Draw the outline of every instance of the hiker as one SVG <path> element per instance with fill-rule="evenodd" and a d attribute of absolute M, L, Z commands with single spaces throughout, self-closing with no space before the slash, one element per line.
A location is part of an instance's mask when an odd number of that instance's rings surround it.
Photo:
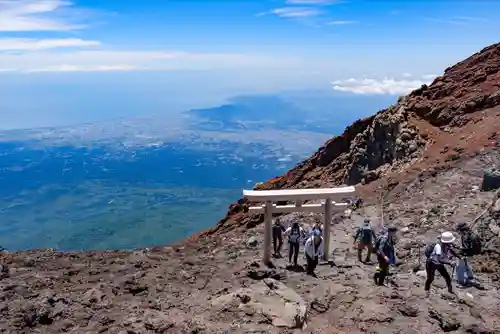
<path fill-rule="evenodd" d="M 387 231 L 387 233 L 381 236 L 377 239 L 375 247 L 377 255 L 378 263 L 377 271 L 375 272 L 374 277 L 375 284 L 383 287 L 385 279 L 389 272 L 389 266 L 391 262 L 391 258 L 395 258 L 394 254 L 395 252 L 394 248 L 395 244 L 395 236 L 397 229 L 395 226 L 390 226 Z"/>
<path fill-rule="evenodd" d="M 289 228 L 284 233 L 288 236 L 289 250 L 289 263 L 292 263 L 292 257 L 293 255 L 293 263 L 297 268 L 297 262 L 301 239 L 304 237 L 304 230 L 300 227 L 298 222 L 293 222 Z"/>
<path fill-rule="evenodd" d="M 274 254 L 275 257 L 281 257 L 281 249 L 283 242 L 283 233 L 285 230 L 278 217 L 274 222 L 272 230 Z"/>
<path fill-rule="evenodd" d="M 373 241 L 376 240 L 376 236 L 371 226 L 369 219 L 365 219 L 362 226 L 358 228 L 358 229 L 354 237 L 354 245 L 357 241 L 357 246 L 358 260 L 362 263 L 362 251 L 367 247 L 367 254 L 364 262 L 368 262 L 371 260 L 371 256 L 373 249 Z"/>
<path fill-rule="evenodd" d="M 473 232 L 467 224 L 462 222 L 457 225 L 456 230 L 461 237 L 461 242 L 460 253 L 462 257 L 458 262 L 456 269 L 457 277 L 457 282 L 462 286 L 466 286 L 475 285 L 474 280 L 473 272 L 471 266 L 468 261 L 468 258 L 481 254 L 482 250 L 481 240 L 478 235 Z"/>
<path fill-rule="evenodd" d="M 361 198 L 356 197 L 354 200 L 350 200 L 348 208 L 352 210 L 352 211 L 356 211 L 356 210 L 360 209 L 363 202 Z"/>
<path fill-rule="evenodd" d="M 453 293 L 451 278 L 444 264 L 452 266 L 454 265 L 449 259 L 450 254 L 456 256 L 456 255 L 451 246 L 456 239 L 452 232 L 443 232 L 436 243 L 428 245 L 425 252 L 427 257 L 426 268 L 427 278 L 425 284 L 425 290 L 428 296 L 429 294 L 431 285 L 435 277 L 436 269 L 445 280 L 449 293 Z"/>
<path fill-rule="evenodd" d="M 315 222 L 311 230 L 310 235 L 311 236 L 316 235 L 320 235 L 321 237 L 323 230 L 321 224 L 319 222 Z"/>
<path fill-rule="evenodd" d="M 305 246 L 305 254 L 307 262 L 307 275 L 310 275 L 316 277 L 314 271 L 319 261 L 319 257 L 323 256 L 323 238 L 319 235 L 312 235 L 307 239 Z"/>

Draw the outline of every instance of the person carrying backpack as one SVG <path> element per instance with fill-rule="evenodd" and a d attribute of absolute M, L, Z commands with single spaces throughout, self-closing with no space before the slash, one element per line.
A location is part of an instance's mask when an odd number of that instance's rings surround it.
<path fill-rule="evenodd" d="M 289 250 L 289 263 L 292 263 L 292 255 L 293 257 L 293 262 L 296 267 L 297 266 L 298 256 L 300 247 L 300 243 L 305 234 L 302 228 L 300 227 L 298 222 L 293 222 L 291 226 L 284 232 L 288 236 Z"/>
<path fill-rule="evenodd" d="M 283 242 L 283 233 L 285 229 L 277 217 L 273 225 L 272 232 L 273 241 L 274 255 L 276 257 L 281 257 L 281 249 Z"/>
<path fill-rule="evenodd" d="M 316 277 L 314 271 L 319 261 L 319 257 L 323 256 L 324 249 L 323 242 L 323 238 L 319 235 L 316 234 L 309 237 L 305 244 L 305 254 L 307 262 L 307 275 L 312 275 L 310 276 Z"/>
<path fill-rule="evenodd" d="M 387 234 L 382 235 L 377 239 L 375 247 L 377 255 L 378 262 L 378 266 L 373 278 L 376 285 L 383 286 L 386 278 L 389 272 L 390 259 L 394 257 L 395 249 L 394 250 L 395 242 L 395 235 L 398 229 L 394 226 L 390 226 L 387 231 Z"/>
<path fill-rule="evenodd" d="M 358 229 L 354 237 L 354 245 L 357 241 L 357 246 L 358 260 L 362 263 L 362 251 L 367 247 L 367 254 L 364 262 L 368 262 L 371 260 L 371 256 L 373 249 L 373 241 L 376 240 L 376 236 L 370 224 L 370 219 L 365 219 L 362 226 L 358 228 Z"/>
<path fill-rule="evenodd" d="M 428 296 L 430 292 L 430 287 L 435 277 L 436 269 L 445 280 L 449 293 L 453 293 L 451 278 L 444 265 L 454 265 L 449 259 L 450 254 L 456 256 L 458 255 L 453 251 L 452 246 L 453 243 L 456 239 L 452 232 L 443 232 L 437 242 L 427 246 L 425 254 L 427 256 L 426 265 L 426 269 L 427 277 L 424 288 Z"/>
<path fill-rule="evenodd" d="M 458 262 L 456 270 L 458 283 L 463 286 L 467 286 L 474 285 L 474 278 L 472 269 L 470 263 L 468 262 L 468 258 L 478 255 L 482 253 L 482 246 L 481 241 L 478 235 L 473 232 L 467 224 L 462 222 L 457 225 L 456 230 L 460 234 L 461 238 L 461 244 L 460 251 L 462 258 Z"/>

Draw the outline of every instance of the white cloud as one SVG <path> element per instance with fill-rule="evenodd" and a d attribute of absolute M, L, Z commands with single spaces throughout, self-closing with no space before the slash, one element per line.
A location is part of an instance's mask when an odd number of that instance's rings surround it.
<path fill-rule="evenodd" d="M 91 41 L 73 38 L 61 39 L 38 39 L 16 38 L 0 38 L 0 51 L 31 51 L 49 49 L 59 48 L 78 47 L 86 47 L 97 46 L 101 44 L 97 41 Z"/>
<path fill-rule="evenodd" d="M 141 68 L 141 67 L 126 65 L 105 65 L 89 66 L 67 65 L 57 65 L 59 66 L 54 66 L 30 70 L 29 72 L 98 72 L 121 71 L 144 70 L 147 70 L 147 67 Z"/>
<path fill-rule="evenodd" d="M 298 65 L 299 60 L 289 57 L 272 57 L 261 55 L 226 53 L 219 54 L 158 51 L 115 51 L 95 50 L 93 51 L 77 51 L 65 52 L 41 51 L 14 53 L 0 53 L 0 69 L 19 72 L 50 72 L 100 71 L 165 70 L 174 69 L 197 70 L 263 68 L 282 69 L 291 68 Z"/>
<path fill-rule="evenodd" d="M 322 13 L 319 9 L 307 7 L 285 7 L 281 8 L 277 8 L 265 13 L 257 14 L 260 16 L 268 14 L 273 14 L 285 18 L 302 18 L 307 17 L 316 16 Z"/>
<path fill-rule="evenodd" d="M 436 74 L 426 74 L 422 76 L 422 79 L 425 80 L 433 80 L 439 76 Z"/>
<path fill-rule="evenodd" d="M 427 21 L 438 23 L 457 25 L 468 25 L 472 23 L 485 23 L 489 22 L 487 19 L 483 18 L 473 17 L 461 16 L 457 16 L 448 19 L 438 18 L 425 18 L 426 22 Z"/>
<path fill-rule="evenodd" d="M 73 4 L 69 2 L 61 0 L 0 0 L 0 31 L 67 31 L 82 28 L 85 26 L 72 23 L 67 9 Z"/>
<path fill-rule="evenodd" d="M 344 20 L 338 20 L 336 21 L 331 21 L 326 24 L 331 25 L 345 25 L 354 24 L 358 23 L 358 21 Z"/>
<path fill-rule="evenodd" d="M 431 79 L 430 75 L 424 75 L 419 78 L 409 79 L 396 79 L 392 78 L 376 79 L 367 78 L 363 79 L 358 79 L 352 78 L 345 80 L 340 80 L 332 82 L 334 90 L 358 94 L 374 94 L 397 95 L 406 94 L 418 88 L 424 84 L 430 84 Z"/>

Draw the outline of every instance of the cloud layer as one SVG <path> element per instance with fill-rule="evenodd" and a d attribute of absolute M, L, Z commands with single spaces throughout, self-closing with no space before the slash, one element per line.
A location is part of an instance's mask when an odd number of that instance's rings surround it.
<path fill-rule="evenodd" d="M 271 57 L 260 55 L 229 53 L 194 53 L 171 51 L 173 52 L 143 51 L 135 51 L 87 50 L 85 51 L 57 52 L 44 51 L 19 53 L 0 53 L 0 68 L 4 72 L 60 72 L 93 71 L 158 70 L 194 70 L 267 68 L 278 69 L 295 67 L 298 63 L 299 59 L 279 57 Z M 20 42 L 19 48 L 25 46 Z"/>
<path fill-rule="evenodd" d="M 67 1 L 59 0 L 0 0 L 0 31 L 9 32 L 44 31 L 68 31 L 82 28 L 85 26 L 72 22 L 71 8 L 72 4 Z"/>
<path fill-rule="evenodd" d="M 402 79 L 387 78 L 379 79 L 366 78 L 360 79 L 351 78 L 346 80 L 338 80 L 332 82 L 333 90 L 358 94 L 368 95 L 371 94 L 380 94 L 399 95 L 406 94 L 418 88 L 424 84 L 428 84 L 437 76 L 432 74 L 425 75 L 414 79 L 411 74 L 406 73 L 402 75 Z"/>
<path fill-rule="evenodd" d="M 121 51 L 113 50 L 113 46 L 103 45 L 100 41 L 75 38 L 64 38 L 64 34 L 71 30 L 87 28 L 88 24 L 75 24 L 82 21 L 83 9 L 75 7 L 72 3 L 64 0 L 0 0 L 0 32 L 33 33 L 45 31 L 51 31 L 63 36 L 58 38 L 0 38 L 0 73 L 23 72 L 27 73 L 40 72 L 115 71 L 149 70 L 198 69 L 204 70 L 234 68 L 281 68 L 294 65 L 297 61 L 289 57 L 270 57 L 261 55 L 230 53 L 201 53 L 170 51 L 125 50 Z M 301 12 L 301 8 L 288 9 L 276 10 L 276 14 L 289 17 L 298 17 L 311 14 L 314 12 Z"/>
<path fill-rule="evenodd" d="M 86 47 L 99 46 L 101 42 L 95 41 L 90 41 L 79 39 L 74 38 L 60 39 L 37 39 L 15 38 L 0 38 L 0 51 L 28 51 L 43 50 L 59 48 L 65 48 Z"/>

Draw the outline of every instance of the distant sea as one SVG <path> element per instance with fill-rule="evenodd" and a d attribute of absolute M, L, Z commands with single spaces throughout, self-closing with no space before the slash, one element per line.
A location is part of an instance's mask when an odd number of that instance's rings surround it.
<path fill-rule="evenodd" d="M 241 198 L 242 190 L 252 188 L 254 184 L 282 174 L 310 155 L 334 134 L 338 134 L 351 122 L 386 104 L 385 99 L 336 96 L 307 92 L 299 95 L 242 97 L 235 98 L 226 105 L 189 111 L 178 117 L 153 116 L 149 117 L 119 119 L 73 126 L 7 131 L 0 133 L 0 245 L 11 251 L 36 248 L 54 248 L 65 251 L 101 249 L 129 249 L 173 243 L 214 225 L 225 215 L 230 204 Z M 329 113 L 329 105 L 335 106 L 335 110 Z M 350 112 L 340 112 L 339 106 Z"/>

